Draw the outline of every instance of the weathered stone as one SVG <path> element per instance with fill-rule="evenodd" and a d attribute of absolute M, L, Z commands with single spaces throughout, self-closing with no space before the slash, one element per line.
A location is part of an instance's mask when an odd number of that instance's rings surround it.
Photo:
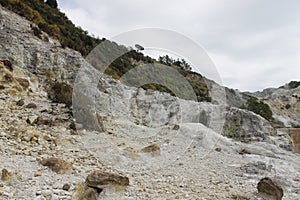
<path fill-rule="evenodd" d="M 64 184 L 62 189 L 66 191 L 69 191 L 71 186 L 69 185 L 71 184 L 66 184 L 68 183 Z"/>
<path fill-rule="evenodd" d="M 52 157 L 53 158 L 44 159 L 40 161 L 40 165 L 41 164 L 48 167 L 55 172 L 59 174 L 64 174 L 71 171 L 73 169 L 72 164 L 71 164 L 68 162 L 61 159 Z"/>
<path fill-rule="evenodd" d="M 160 153 L 160 147 L 156 144 L 152 144 L 148 146 L 141 149 L 141 152 L 146 153 L 150 153 L 152 155 L 159 155 Z"/>
<path fill-rule="evenodd" d="M 5 88 L 5 86 L 1 85 L 0 86 L 0 90 L 4 90 Z"/>
<path fill-rule="evenodd" d="M 262 179 L 261 179 L 258 184 L 257 187 L 259 194 L 264 198 L 271 200 L 281 200 L 283 196 L 283 191 L 280 185 L 271 179 L 267 177 Z"/>
<path fill-rule="evenodd" d="M 93 188 L 90 188 L 83 184 L 78 184 L 75 189 L 75 191 L 72 197 L 73 200 L 97 200 L 97 190 Z"/>
<path fill-rule="evenodd" d="M 27 79 L 21 78 L 15 78 L 18 83 L 25 89 L 27 89 L 29 86 L 29 81 Z"/>
<path fill-rule="evenodd" d="M 2 181 L 9 182 L 13 174 L 12 172 L 8 172 L 8 170 L 6 169 L 2 169 L 2 173 L 1 178 Z"/>
<path fill-rule="evenodd" d="M 38 106 L 34 103 L 30 103 L 26 105 L 26 108 L 32 109 L 36 109 L 37 107 Z"/>
<path fill-rule="evenodd" d="M 15 105 L 19 106 L 23 106 L 25 103 L 23 99 L 21 99 L 15 103 L 17 104 Z"/>
<path fill-rule="evenodd" d="M 272 125 L 266 120 L 260 116 L 254 113 L 249 111 L 236 108 L 230 108 L 230 109 L 227 113 L 225 118 L 225 122 L 222 134 L 227 137 L 232 138 L 236 140 L 244 142 L 259 141 L 264 141 L 268 139 L 268 136 L 277 134 L 276 133 L 276 129 L 272 127 Z"/>
<path fill-rule="evenodd" d="M 2 59 L 1 58 L 0 62 L 4 63 L 3 64 L 8 70 L 13 71 L 13 67 L 11 61 L 10 60 Z"/>
<path fill-rule="evenodd" d="M 86 179 L 86 183 L 89 187 L 101 189 L 105 188 L 108 185 L 116 185 L 125 186 L 129 185 L 129 178 L 115 174 L 108 173 L 98 170 L 97 170 L 88 175 Z"/>
<path fill-rule="evenodd" d="M 50 119 L 45 117 L 38 117 L 36 121 L 36 124 L 39 125 L 44 125 L 51 126 L 55 123 Z"/>

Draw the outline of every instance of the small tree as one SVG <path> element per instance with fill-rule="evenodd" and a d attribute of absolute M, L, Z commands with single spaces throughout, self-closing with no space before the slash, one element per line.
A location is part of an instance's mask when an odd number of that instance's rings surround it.
<path fill-rule="evenodd" d="M 57 8 L 58 6 L 58 4 L 56 0 L 47 0 L 46 3 L 48 5 L 53 8 Z"/>

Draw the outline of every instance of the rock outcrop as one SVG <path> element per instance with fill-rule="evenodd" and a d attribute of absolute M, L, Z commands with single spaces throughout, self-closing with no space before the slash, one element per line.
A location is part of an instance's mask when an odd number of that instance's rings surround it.
<path fill-rule="evenodd" d="M 232 107 L 229 110 L 226 114 L 226 118 L 224 127 L 223 132 L 222 134 L 226 136 L 243 142 L 260 141 L 266 141 L 270 140 L 269 136 L 276 135 L 276 129 L 271 125 L 272 124 L 260 116 L 248 111 Z"/>

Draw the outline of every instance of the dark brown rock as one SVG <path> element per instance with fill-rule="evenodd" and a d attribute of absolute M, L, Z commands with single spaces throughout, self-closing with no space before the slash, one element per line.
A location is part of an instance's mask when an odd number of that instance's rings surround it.
<path fill-rule="evenodd" d="M 37 108 L 37 105 L 34 103 L 30 103 L 26 105 L 26 108 L 35 109 Z"/>
<path fill-rule="evenodd" d="M 219 147 L 218 147 L 214 149 L 216 150 L 214 151 L 220 152 L 223 150 Z"/>
<path fill-rule="evenodd" d="M 5 88 L 5 86 L 1 85 L 0 86 L 0 90 L 4 90 Z"/>
<path fill-rule="evenodd" d="M 4 65 L 5 67 L 11 71 L 13 71 L 13 67 L 11 61 L 9 60 L 1 60 L 1 61 Z"/>
<path fill-rule="evenodd" d="M 174 130 L 179 130 L 180 128 L 181 127 L 177 124 L 174 124 L 172 128 Z"/>
<path fill-rule="evenodd" d="M 18 83 L 25 89 L 27 89 L 29 86 L 29 81 L 27 79 L 21 78 L 15 78 Z"/>
<path fill-rule="evenodd" d="M 261 179 L 257 186 L 258 191 L 260 195 L 264 198 L 268 199 L 269 200 L 281 200 L 283 196 L 283 190 L 280 185 L 271 179 L 267 177 Z"/>
<path fill-rule="evenodd" d="M 66 191 L 69 191 L 71 186 L 69 185 L 71 184 L 66 184 L 68 183 L 64 184 L 62 189 Z"/>
<path fill-rule="evenodd" d="M 40 163 L 41 165 L 49 167 L 50 169 L 59 174 L 64 174 L 72 170 L 73 169 L 72 164 L 71 164 L 68 162 L 61 159 L 52 157 L 53 158 L 44 159 L 40 161 Z"/>
<path fill-rule="evenodd" d="M 17 104 L 15 105 L 19 106 L 23 106 L 25 103 L 23 99 L 21 99 L 15 103 Z"/>
<path fill-rule="evenodd" d="M 86 181 L 87 186 L 94 188 L 96 188 L 102 190 L 105 186 L 110 185 L 116 185 L 125 186 L 129 185 L 129 178 L 115 174 L 108 173 L 98 170 L 93 172 L 87 176 Z"/>
<path fill-rule="evenodd" d="M 55 123 L 50 119 L 45 117 L 38 117 L 36 121 L 36 124 L 39 125 L 44 125 L 51 126 Z"/>
<path fill-rule="evenodd" d="M 76 130 L 76 125 L 74 121 L 72 121 L 69 126 L 70 129 L 75 130 Z"/>

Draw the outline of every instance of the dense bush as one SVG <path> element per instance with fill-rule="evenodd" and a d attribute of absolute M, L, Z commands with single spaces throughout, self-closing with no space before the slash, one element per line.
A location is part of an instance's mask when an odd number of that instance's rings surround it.
<path fill-rule="evenodd" d="M 249 99 L 244 107 L 244 108 L 257 114 L 261 116 L 269 121 L 273 121 L 272 112 L 270 108 L 269 105 L 261 101 L 257 101 L 259 100 L 253 97 Z"/>
<path fill-rule="evenodd" d="M 163 56 L 160 56 L 158 60 L 161 64 L 166 64 L 164 65 L 173 66 L 171 65 L 177 66 L 188 71 L 190 71 L 192 69 L 190 65 L 183 59 L 179 60 L 180 59 L 176 59 L 176 60 L 171 57 L 167 55 Z"/>
<path fill-rule="evenodd" d="M 288 84 L 291 89 L 298 88 L 296 87 L 300 86 L 300 80 L 299 82 L 297 81 L 292 81 Z"/>
<path fill-rule="evenodd" d="M 55 0 L 47 0 L 46 3 L 48 5 L 53 8 L 57 8 L 58 6 L 57 1 Z"/>

